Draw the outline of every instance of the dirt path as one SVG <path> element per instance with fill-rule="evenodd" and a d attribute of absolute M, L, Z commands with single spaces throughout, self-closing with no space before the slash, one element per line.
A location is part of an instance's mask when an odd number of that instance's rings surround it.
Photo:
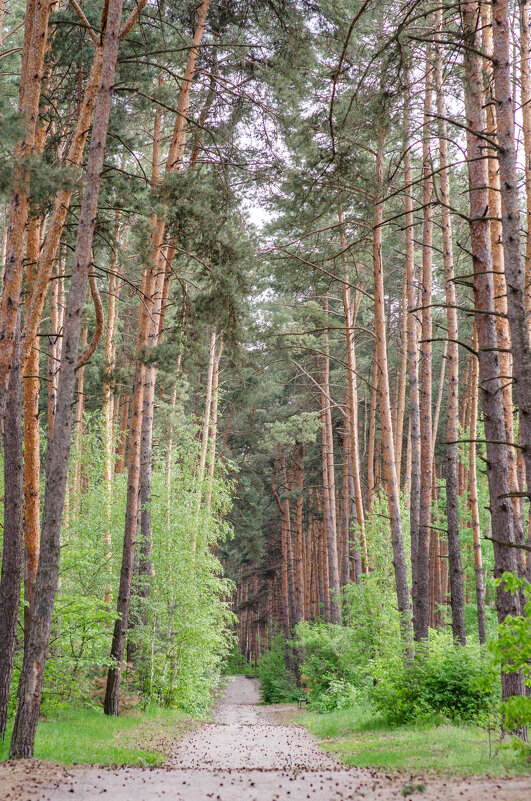
<path fill-rule="evenodd" d="M 30 798 L 44 801 L 101 801 L 102 797 L 110 801 L 240 801 L 345 801 L 349 799 L 365 799 L 369 801 L 389 801 L 403 798 L 402 789 L 410 778 L 386 778 L 375 772 L 345 768 L 321 750 L 316 740 L 302 727 L 283 723 L 278 709 L 258 706 L 257 681 L 237 677 L 230 682 L 223 698 L 214 711 L 212 723 L 203 724 L 179 741 L 165 769 L 124 769 L 88 768 L 70 769 L 43 786 L 30 788 L 24 795 L 11 796 L 25 801 Z M 428 801 L 531 801 L 531 787 L 528 779 L 497 780 L 445 781 L 418 778 L 427 786 L 424 794 L 415 793 L 413 798 Z"/>

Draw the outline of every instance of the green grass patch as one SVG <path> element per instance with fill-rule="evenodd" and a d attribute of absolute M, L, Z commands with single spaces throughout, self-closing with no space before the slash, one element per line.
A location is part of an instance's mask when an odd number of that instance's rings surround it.
<path fill-rule="evenodd" d="M 186 729 L 190 721 L 190 717 L 178 710 L 164 710 L 156 708 L 141 714 L 130 714 L 116 718 L 106 716 L 100 710 L 74 709 L 59 711 L 51 718 L 41 720 L 38 725 L 35 746 L 35 758 L 67 764 L 85 764 L 126 766 L 154 766 L 162 764 L 171 750 L 171 745 Z M 4 742 L 0 742 L 0 761 L 7 760 L 12 724 L 8 728 Z"/>
<path fill-rule="evenodd" d="M 324 747 L 349 766 L 380 768 L 387 771 L 434 772 L 456 777 L 477 776 L 504 776 L 517 775 L 531 772 L 531 747 L 518 739 L 506 736 L 502 741 L 492 732 L 490 740 L 488 731 L 473 725 L 460 726 L 431 720 L 421 724 L 392 727 L 381 717 L 362 707 L 355 707 L 324 714 L 310 712 L 303 715 L 301 721 L 318 737 L 325 740 Z"/>

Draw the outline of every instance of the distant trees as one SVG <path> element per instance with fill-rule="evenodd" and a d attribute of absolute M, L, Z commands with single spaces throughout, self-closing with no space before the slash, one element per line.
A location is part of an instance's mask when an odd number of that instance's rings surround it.
<path fill-rule="evenodd" d="M 269 299 L 274 321 L 264 368 L 282 387 L 261 402 L 275 415 L 290 415 L 289 408 L 266 405 L 284 391 L 294 412 L 331 409 L 331 419 L 318 442 L 307 445 L 303 510 L 314 556 L 308 578 L 318 604 L 304 607 L 306 618 L 334 619 L 328 595 L 335 599 L 333 555 L 321 569 L 322 534 L 335 514 L 342 524 L 335 540 L 341 552 L 344 529 L 349 531 L 350 572 L 341 570 L 341 585 L 360 580 L 354 556 L 373 520 L 374 498 L 380 490 L 389 497 L 390 525 L 398 606 L 419 641 L 427 637 L 430 627 L 451 624 L 455 640 L 464 644 L 467 636 L 493 636 L 485 600 L 493 597 L 490 569 L 498 576 L 505 570 L 522 574 L 529 560 L 519 546 L 529 519 L 520 499 L 526 494 L 525 394 L 529 332 L 522 329 L 526 306 L 521 229 L 523 199 L 517 186 L 523 177 L 516 162 L 515 89 L 528 97 L 528 4 L 515 9 L 505 3 L 489 5 L 463 1 L 456 10 L 422 2 L 414 19 L 402 4 L 391 2 L 377 9 L 321 8 L 311 24 L 336 34 L 313 41 L 306 55 L 306 69 L 326 92 L 320 106 L 308 85 L 304 111 L 282 93 L 280 104 L 289 121 L 281 130 L 290 158 L 275 189 L 275 218 L 267 230 L 274 244 L 269 253 L 276 295 Z M 267 642 L 267 599 L 276 589 L 269 577 L 245 598 L 244 630 L 256 627 Z M 497 589 L 498 620 L 520 613 L 518 596 Z M 327 474 L 352 463 L 352 484 L 346 471 L 341 489 L 330 497 Z M 520 674 L 503 675 L 504 698 L 524 692 Z M 521 34 L 521 58 L 507 45 L 510 26 Z M 275 553 L 269 550 L 254 569 L 274 572 Z M 264 510 L 262 538 L 271 544 L 274 521 Z M 287 352 L 295 354 L 296 374 L 277 368 Z M 374 563 L 369 535 L 360 552 L 369 572 Z M 465 625 L 465 608 L 474 603 L 478 625 L 471 631 Z M 445 374 L 444 359 L 447 363 L 446 393 L 431 377 Z M 400 555 L 400 528 L 411 534 L 404 553 Z M 353 287 L 361 300 L 353 314 L 348 295 Z M 455 71 L 449 50 L 455 53 L 463 73 Z M 326 346 L 316 338 L 322 328 L 329 334 Z M 242 553 L 248 576 L 257 574 Z M 330 374 L 321 368 L 326 353 Z M 407 588 L 411 563 L 412 597 Z M 523 113 L 524 132 L 527 137 L 527 110 Z M 327 459 L 326 473 L 316 466 Z M 362 481 L 355 485 L 356 464 Z"/>

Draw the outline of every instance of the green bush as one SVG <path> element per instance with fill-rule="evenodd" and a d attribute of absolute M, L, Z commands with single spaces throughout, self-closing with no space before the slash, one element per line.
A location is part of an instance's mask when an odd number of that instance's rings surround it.
<path fill-rule="evenodd" d="M 415 657 L 410 663 L 403 663 L 401 658 L 375 669 L 375 683 L 370 696 L 376 708 L 394 723 L 400 724 L 424 717 L 439 715 L 454 721 L 466 721 L 479 720 L 487 714 L 492 706 L 497 680 L 490 661 L 483 658 L 480 649 L 474 646 L 463 647 L 455 644 L 449 632 L 431 631 L 428 640 L 417 646 Z"/>
<path fill-rule="evenodd" d="M 284 638 L 280 633 L 273 638 L 270 649 L 262 654 L 258 661 L 258 675 L 261 684 L 260 692 L 263 703 L 268 704 L 296 702 L 300 694 L 293 675 L 286 667 L 285 663 Z"/>
<path fill-rule="evenodd" d="M 244 655 L 239 652 L 237 643 L 235 642 L 226 659 L 222 667 L 222 671 L 223 675 L 242 675 L 251 677 L 255 677 L 257 673 L 256 667 L 248 662 Z"/>
<path fill-rule="evenodd" d="M 309 690 L 309 707 L 318 711 L 330 711 L 351 706 L 358 700 L 362 688 L 367 688 L 369 680 L 367 668 L 367 660 L 362 656 L 359 638 L 355 629 L 328 624 L 306 622 L 298 624 L 296 644 L 302 655 L 302 663 L 300 671 L 302 685 Z"/>
<path fill-rule="evenodd" d="M 523 602 L 523 614 L 519 616 L 507 616 L 499 628 L 499 637 L 489 643 L 489 650 L 500 665 L 503 672 L 507 673 L 522 670 L 527 688 L 531 688 L 531 583 L 509 572 L 505 572 L 501 578 L 497 580 L 498 585 L 503 582 L 506 589 L 514 593 L 518 592 L 522 594 Z M 531 696 L 528 691 L 526 695 L 510 697 L 503 705 L 503 711 L 506 727 L 531 726 Z"/>

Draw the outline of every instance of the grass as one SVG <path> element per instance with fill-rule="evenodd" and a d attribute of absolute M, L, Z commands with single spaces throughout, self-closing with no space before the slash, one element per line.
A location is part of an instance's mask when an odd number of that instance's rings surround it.
<path fill-rule="evenodd" d="M 347 765 L 361 767 L 375 767 L 386 771 L 435 772 L 450 776 L 463 777 L 476 775 L 489 776 L 507 776 L 529 773 L 531 768 L 531 747 L 516 738 L 506 737 L 501 741 L 492 733 L 490 746 L 488 732 L 476 726 L 429 723 L 396 727 L 391 727 L 380 717 L 374 715 L 367 709 L 360 706 L 324 714 L 309 712 L 304 714 L 301 720 L 316 736 L 325 740 L 324 747 L 335 754 Z"/>
<path fill-rule="evenodd" d="M 41 720 L 38 726 L 35 747 L 35 758 L 68 764 L 86 764 L 124 766 L 154 766 L 163 764 L 170 750 L 171 744 L 187 727 L 191 719 L 181 711 L 154 709 L 141 714 L 130 714 L 117 718 L 105 716 L 102 711 L 82 709 L 60 710 L 51 718 Z M 0 740 L 0 761 L 7 760 L 12 727 L 8 727 L 4 743 Z"/>

